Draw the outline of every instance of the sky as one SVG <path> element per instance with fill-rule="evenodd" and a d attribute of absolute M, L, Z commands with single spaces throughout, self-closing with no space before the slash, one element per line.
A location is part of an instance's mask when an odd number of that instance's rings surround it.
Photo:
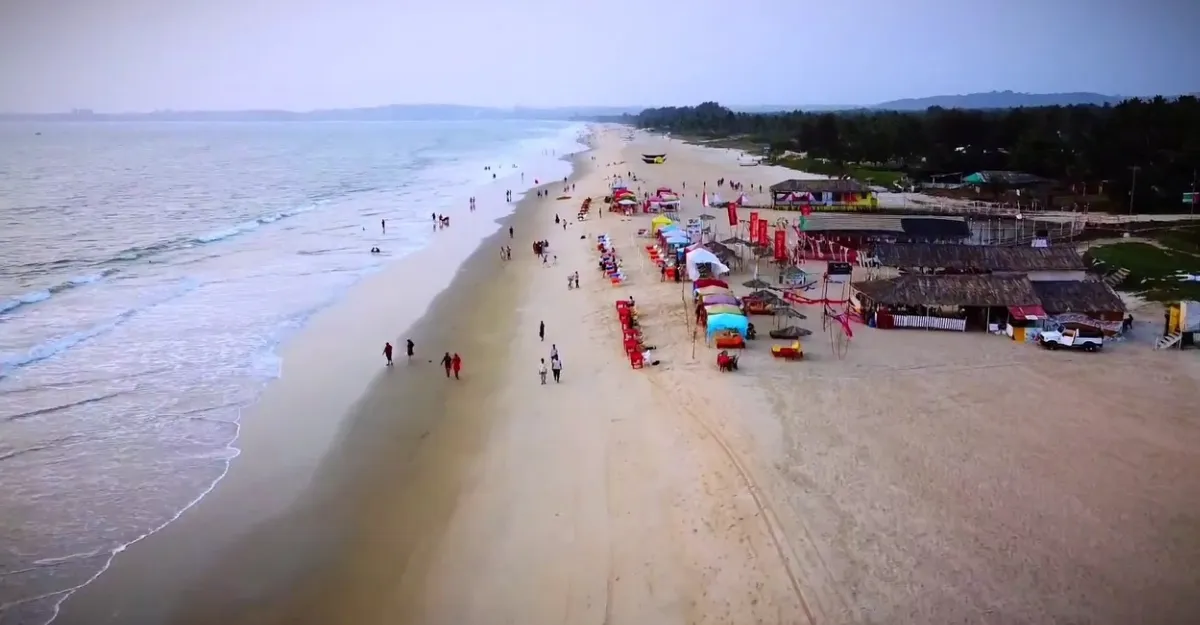
<path fill-rule="evenodd" d="M 95 0 L 0 0 L 0 112 L 57 112 L 86 107 L 101 112 L 346 108 L 411 103 L 450 103 L 488 106 L 685 105 L 713 99 L 727 105 L 873 104 L 900 98 L 1004 90 L 1042 93 L 1088 91 L 1114 95 L 1174 94 L 1200 91 L 1200 0 L 903 0 L 739 0 Z"/>

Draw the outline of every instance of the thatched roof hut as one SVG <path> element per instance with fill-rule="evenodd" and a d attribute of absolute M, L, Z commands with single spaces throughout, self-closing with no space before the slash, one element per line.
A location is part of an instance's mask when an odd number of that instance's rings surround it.
<path fill-rule="evenodd" d="M 1099 318 L 1123 316 L 1126 309 L 1122 300 L 1107 284 L 1101 281 L 1046 281 L 1033 283 L 1033 289 L 1041 301 L 1044 310 L 1051 314 L 1075 313 Z"/>
<path fill-rule="evenodd" d="M 874 247 L 873 256 L 881 266 L 904 268 L 933 268 L 967 272 L 1025 272 L 1048 271 L 1084 271 L 1086 267 L 1082 259 L 1073 247 L 1065 246 L 1038 248 L 1025 246 L 1015 247 L 933 244 L 917 243 L 913 244 L 879 244 Z"/>
<path fill-rule="evenodd" d="M 1032 306 L 1040 305 L 1040 301 L 1033 289 L 1033 284 L 1024 276 L 982 275 L 918 275 L 914 274 L 886 280 L 877 280 L 853 283 L 854 288 L 862 295 L 879 304 L 894 306 L 939 306 L 994 307 Z"/>

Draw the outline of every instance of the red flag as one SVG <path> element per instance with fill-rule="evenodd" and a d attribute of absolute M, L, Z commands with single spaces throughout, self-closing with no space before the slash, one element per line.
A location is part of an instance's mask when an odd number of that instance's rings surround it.
<path fill-rule="evenodd" d="M 732 202 L 727 205 L 727 213 L 729 225 L 732 227 L 736 227 L 738 224 L 738 215 L 737 211 L 738 207 L 737 203 Z"/>
<path fill-rule="evenodd" d="M 759 219 L 758 224 L 758 243 L 762 245 L 768 245 L 770 244 L 768 232 L 768 224 L 766 220 Z"/>
<path fill-rule="evenodd" d="M 757 242 L 759 217 L 757 211 L 751 211 L 749 215 L 749 230 L 748 237 L 750 242 L 753 243 Z"/>
<path fill-rule="evenodd" d="M 774 235 L 774 259 L 780 261 L 785 261 L 787 258 L 787 251 L 786 247 L 787 235 L 786 230 L 782 228 L 776 228 Z"/>

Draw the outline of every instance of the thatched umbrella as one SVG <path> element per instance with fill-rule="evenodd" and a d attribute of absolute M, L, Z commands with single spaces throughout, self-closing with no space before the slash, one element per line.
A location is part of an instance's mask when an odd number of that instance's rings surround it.
<path fill-rule="evenodd" d="M 781 324 L 783 319 L 787 318 L 792 319 L 807 319 L 807 316 L 796 310 L 788 303 L 780 302 L 773 306 L 774 318 L 776 329 Z"/>
<path fill-rule="evenodd" d="M 710 214 L 705 213 L 698 216 L 699 219 L 705 221 L 709 221 L 714 220 L 717 218 L 716 217 Z"/>
<path fill-rule="evenodd" d="M 735 244 L 750 245 L 749 241 L 736 236 L 732 236 L 722 240 L 721 243 L 728 245 Z"/>
<path fill-rule="evenodd" d="M 766 289 L 771 287 L 772 285 L 767 282 L 757 278 L 748 281 L 743 283 L 743 286 L 754 289 Z"/>
<path fill-rule="evenodd" d="M 788 326 L 783 328 L 769 331 L 769 336 L 774 339 L 786 339 L 795 340 L 803 337 L 812 335 L 812 331 L 796 326 Z"/>

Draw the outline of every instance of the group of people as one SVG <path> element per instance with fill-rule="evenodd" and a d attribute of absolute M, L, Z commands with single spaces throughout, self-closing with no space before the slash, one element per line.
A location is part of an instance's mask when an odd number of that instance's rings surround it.
<path fill-rule="evenodd" d="M 447 378 L 460 379 L 460 374 L 462 366 L 462 359 L 458 353 L 454 353 L 446 352 L 442 358 L 441 363 L 444 367 Z M 385 342 L 383 349 L 383 355 L 386 360 L 386 366 L 390 367 L 394 365 L 393 354 L 393 345 L 389 342 Z M 415 343 L 410 339 L 406 339 L 406 349 L 407 357 L 410 363 L 415 351 Z"/>
<path fill-rule="evenodd" d="M 550 368 L 555 383 L 560 383 L 563 365 L 556 346 L 552 344 L 550 356 Z M 538 371 L 541 385 L 547 384 L 547 369 L 546 360 L 544 357 L 540 362 Z"/>
<path fill-rule="evenodd" d="M 447 216 L 431 213 L 431 218 L 434 224 L 434 229 L 443 228 L 449 227 L 450 223 L 450 218 Z"/>
<path fill-rule="evenodd" d="M 500 248 L 500 259 L 506 261 L 511 259 L 511 246 L 502 245 Z"/>

